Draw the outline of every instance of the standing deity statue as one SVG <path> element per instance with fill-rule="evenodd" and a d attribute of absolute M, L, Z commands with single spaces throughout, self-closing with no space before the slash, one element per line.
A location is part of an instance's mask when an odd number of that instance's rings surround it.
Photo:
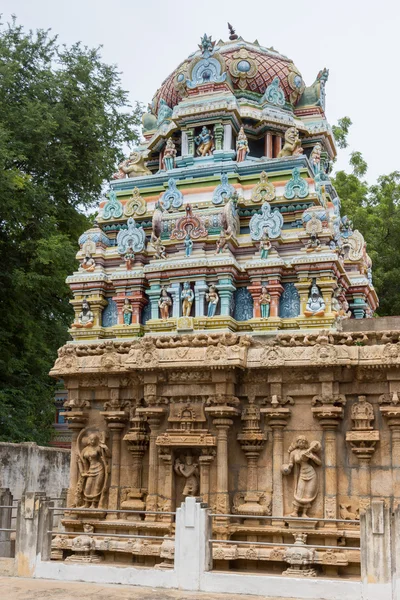
<path fill-rule="evenodd" d="M 132 322 L 132 317 L 133 309 L 131 304 L 128 298 L 125 298 L 123 308 L 123 316 L 124 324 L 129 326 Z"/>
<path fill-rule="evenodd" d="M 87 300 L 83 300 L 82 305 L 82 311 L 79 313 L 77 322 L 72 323 L 72 327 L 77 328 L 91 328 L 94 323 L 94 313 L 90 310 L 90 306 Z"/>
<path fill-rule="evenodd" d="M 88 251 L 87 251 L 83 260 L 80 266 L 85 270 L 90 272 L 95 270 L 95 265 L 96 267 L 95 261 L 92 257 L 90 252 Z"/>
<path fill-rule="evenodd" d="M 204 156 L 211 155 L 214 148 L 214 144 L 213 137 L 210 130 L 204 125 L 199 135 L 195 137 L 195 142 L 198 147 L 196 152 L 198 156 Z"/>
<path fill-rule="evenodd" d="M 222 229 L 220 233 L 219 237 L 216 243 L 216 254 L 220 254 L 224 252 L 225 249 L 227 249 L 227 240 L 225 231 Z"/>
<path fill-rule="evenodd" d="M 135 255 L 132 248 L 130 247 L 128 247 L 127 251 L 124 256 L 124 259 L 126 267 L 127 270 L 131 270 L 134 261 Z"/>
<path fill-rule="evenodd" d="M 199 489 L 199 485 L 198 464 L 195 462 L 193 462 L 193 458 L 191 454 L 188 454 L 184 457 L 176 458 L 174 466 L 175 473 L 179 476 L 186 478 L 185 486 L 183 492 L 183 497 L 190 496 L 197 496 Z"/>
<path fill-rule="evenodd" d="M 208 292 L 206 295 L 206 300 L 209 304 L 208 305 L 208 312 L 207 316 L 210 317 L 214 317 L 216 312 L 216 310 L 219 300 L 219 296 L 217 292 L 216 287 L 212 284 L 209 288 Z"/>
<path fill-rule="evenodd" d="M 301 141 L 298 134 L 296 127 L 289 127 L 285 134 L 285 142 L 283 147 L 281 151 L 279 152 L 278 157 L 279 158 L 290 156 L 296 156 L 302 154 L 303 150 L 301 146 Z"/>
<path fill-rule="evenodd" d="M 168 138 L 164 152 L 163 161 L 163 165 L 165 170 L 170 170 L 174 168 L 175 164 L 175 160 L 177 153 L 174 142 L 173 142 L 172 138 Z"/>
<path fill-rule="evenodd" d="M 161 295 L 158 301 L 158 306 L 160 310 L 161 319 L 166 321 L 169 317 L 169 312 L 170 308 L 172 305 L 172 301 L 165 288 L 163 287 L 161 291 Z"/>
<path fill-rule="evenodd" d="M 182 305 L 182 316 L 186 317 L 190 317 L 191 309 L 193 303 L 194 297 L 194 293 L 190 286 L 190 282 L 185 282 L 183 285 L 183 289 L 181 293 Z"/>
<path fill-rule="evenodd" d="M 315 175 L 319 174 L 321 170 L 321 159 L 322 145 L 318 142 L 317 142 L 314 147 L 310 155 L 310 159 L 311 165 Z"/>
<path fill-rule="evenodd" d="M 262 286 L 261 291 L 261 293 L 259 297 L 259 301 L 261 312 L 261 318 L 269 318 L 270 314 L 270 309 L 271 297 L 267 290 L 267 286 Z"/>
<path fill-rule="evenodd" d="M 305 436 L 300 435 L 296 440 L 288 449 L 289 457 L 289 462 L 281 467 L 283 475 L 289 475 L 294 467 L 294 477 L 295 483 L 293 505 L 294 511 L 289 515 L 295 517 L 301 516 L 308 517 L 307 512 L 314 501 L 318 493 L 318 475 L 312 463 L 320 467 L 322 461 L 318 455 L 321 451 L 321 444 L 317 441 L 313 441 L 310 445 Z M 302 510 L 302 515 L 299 514 Z"/>
<path fill-rule="evenodd" d="M 236 160 L 238 162 L 243 162 L 247 157 L 249 153 L 249 149 L 247 137 L 242 126 L 239 131 L 237 138 L 236 145 L 236 153 L 237 151 Z"/>
<path fill-rule="evenodd" d="M 263 235 L 259 245 L 260 257 L 262 259 L 267 259 L 268 257 L 269 252 L 272 246 L 268 236 L 268 233 L 264 227 Z"/>
<path fill-rule="evenodd" d="M 76 489 L 75 502 L 77 507 L 93 508 L 104 507 L 105 503 L 105 494 L 108 488 L 109 468 L 109 462 L 110 452 L 104 440 L 104 435 L 97 432 L 91 432 L 85 437 L 87 430 L 82 430 L 77 440 L 78 450 L 78 461 L 79 477 Z"/>
<path fill-rule="evenodd" d="M 311 292 L 304 312 L 305 316 L 309 317 L 314 316 L 324 316 L 326 306 L 324 301 L 319 290 L 318 286 L 314 283 L 311 288 Z"/>
<path fill-rule="evenodd" d="M 185 237 L 184 243 L 185 251 L 185 256 L 187 257 L 191 256 L 193 247 L 193 242 L 191 238 L 189 233 L 187 233 Z"/>

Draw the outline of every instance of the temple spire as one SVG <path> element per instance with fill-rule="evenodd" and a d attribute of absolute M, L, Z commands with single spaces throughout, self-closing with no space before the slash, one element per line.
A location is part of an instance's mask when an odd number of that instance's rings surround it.
<path fill-rule="evenodd" d="M 229 34 L 229 39 L 233 41 L 234 40 L 238 39 L 238 35 L 235 32 L 235 30 L 232 25 L 228 22 L 228 27 L 230 35 Z"/>

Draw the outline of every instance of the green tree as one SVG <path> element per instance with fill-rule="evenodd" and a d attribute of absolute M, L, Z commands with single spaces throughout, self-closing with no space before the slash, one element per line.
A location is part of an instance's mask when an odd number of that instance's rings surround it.
<path fill-rule="evenodd" d="M 115 164 L 122 156 L 122 148 L 137 141 L 137 130 L 142 112 L 139 106 L 130 107 L 115 66 L 103 64 L 99 49 L 89 49 L 78 43 L 70 47 L 63 46 L 47 31 L 27 32 L 14 21 L 10 25 L 0 25 L 0 284 L 0 440 L 48 442 L 54 413 L 53 404 L 54 384 L 48 376 L 58 349 L 68 338 L 67 327 L 74 316 L 69 304 L 70 293 L 64 279 L 76 268 L 77 237 L 89 226 L 88 211 L 98 200 L 105 180 L 110 178 Z"/>
<path fill-rule="evenodd" d="M 396 171 L 378 178 L 377 184 L 369 185 L 363 178 L 367 171 L 367 165 L 360 152 L 352 152 L 350 156 L 350 162 L 353 172 L 349 174 L 342 170 L 336 173 L 332 180 L 342 203 L 342 214 L 347 214 L 353 221 L 354 227 L 362 233 L 367 243 L 367 251 L 373 262 L 373 280 L 380 302 L 377 314 L 383 316 L 400 314 L 400 172 Z M 343 126 L 339 126 L 339 140 L 347 146 L 348 127 L 343 137 Z M 335 137 L 337 128 L 333 128 Z M 350 119 L 344 118 L 351 123 Z M 341 118 L 340 123 L 345 120 Z"/>

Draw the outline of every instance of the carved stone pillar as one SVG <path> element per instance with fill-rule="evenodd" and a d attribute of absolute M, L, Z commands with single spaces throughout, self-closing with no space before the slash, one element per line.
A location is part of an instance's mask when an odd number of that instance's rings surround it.
<path fill-rule="evenodd" d="M 262 515 L 268 511 L 266 505 L 260 504 L 262 493 L 258 491 L 258 487 L 257 466 L 260 453 L 266 441 L 266 436 L 260 429 L 260 408 L 254 404 L 254 397 L 249 399 L 249 405 L 243 410 L 241 418 L 244 424 L 242 431 L 237 438 L 247 459 L 247 489 L 244 498 L 244 502 L 236 508 L 236 512 L 240 514 Z"/>
<path fill-rule="evenodd" d="M 163 511 L 170 512 L 173 510 L 172 501 L 174 489 L 173 464 L 173 452 L 171 447 L 159 447 L 158 451 L 161 464 L 161 472 L 159 476 L 159 480 L 163 491 L 158 490 L 158 510 Z M 165 515 L 161 517 L 162 521 L 172 522 L 172 515 Z"/>
<path fill-rule="evenodd" d="M 149 441 L 149 459 L 148 482 L 148 493 L 146 503 L 146 510 L 155 511 L 158 509 L 158 452 L 156 442 L 159 432 L 159 428 L 164 415 L 164 408 L 155 406 L 137 409 L 137 414 L 146 416 L 150 430 Z M 146 520 L 155 520 L 155 515 L 146 515 Z"/>
<path fill-rule="evenodd" d="M 237 409 L 227 404 L 219 404 L 217 399 L 212 398 L 211 401 L 215 402 L 215 405 L 206 407 L 204 411 L 213 417 L 213 424 L 217 430 L 217 491 L 216 509 L 218 513 L 229 514 L 230 508 L 228 489 L 228 431 L 233 422 L 232 418 L 238 414 Z"/>
<path fill-rule="evenodd" d="M 132 471 L 131 488 L 125 501 L 121 504 L 121 508 L 133 510 L 145 510 L 145 504 L 143 500 L 144 492 L 142 488 L 142 468 L 143 458 L 149 442 L 149 438 L 144 427 L 145 422 L 143 417 L 135 416 L 131 420 L 131 425 L 128 433 L 124 436 L 123 441 L 127 444 L 132 457 Z M 127 515 L 128 520 L 140 520 L 140 515 Z"/>
<path fill-rule="evenodd" d="M 337 467 L 337 432 L 338 426 L 343 417 L 344 413 L 343 407 L 346 405 L 346 398 L 342 395 L 320 395 L 314 397 L 312 402 L 313 406 L 312 411 L 314 417 L 318 419 L 324 432 L 324 461 L 325 465 L 324 472 L 324 494 L 324 518 L 329 519 L 334 519 L 339 518 L 337 496 L 338 490 Z"/>
<path fill-rule="evenodd" d="M 351 450 L 357 457 L 359 461 L 359 487 L 360 511 L 370 505 L 371 491 L 370 461 L 376 449 L 376 443 L 380 440 L 379 430 L 373 430 L 372 423 L 374 420 L 374 412 L 373 407 L 370 403 L 366 401 L 366 396 L 358 396 L 357 402 L 353 404 L 351 411 L 351 418 L 353 422 L 352 431 L 346 433 L 346 441 L 350 442 Z"/>
<path fill-rule="evenodd" d="M 201 454 L 199 458 L 200 472 L 200 494 L 202 498 L 203 502 L 209 505 L 210 500 L 209 496 L 210 490 L 210 467 L 211 463 L 214 458 L 215 454 L 215 450 L 208 448 L 203 448 Z"/>
<path fill-rule="evenodd" d="M 261 408 L 261 412 L 264 414 L 266 419 L 272 430 L 273 441 L 272 458 L 272 482 L 273 486 L 272 501 L 272 516 L 283 516 L 284 512 L 283 493 L 282 468 L 284 461 L 283 432 L 291 415 L 291 410 L 284 405 L 288 403 L 293 404 L 293 401 L 291 397 L 282 398 L 276 395 L 272 395 L 270 406 Z"/>
<path fill-rule="evenodd" d="M 72 507 L 75 503 L 75 490 L 79 475 L 77 459 L 78 455 L 77 440 L 80 432 L 86 425 L 89 414 L 82 409 L 89 407 L 89 402 L 80 398 L 80 391 L 78 381 L 73 382 L 68 382 L 68 399 L 65 405 L 66 411 L 61 413 L 67 422 L 68 428 L 72 430 L 71 449 L 70 474 L 70 480 L 67 497 L 67 506 Z"/>
<path fill-rule="evenodd" d="M 129 403 L 121 401 L 119 384 L 118 380 L 112 379 L 109 383 L 109 399 L 104 405 L 104 412 L 101 413 L 105 420 L 108 428 L 112 435 L 111 464 L 111 476 L 108 500 L 108 509 L 119 509 L 120 479 L 121 438 L 121 434 L 125 426 L 129 416 L 127 410 Z M 117 519 L 116 514 L 109 513 L 106 518 L 112 520 Z"/>
<path fill-rule="evenodd" d="M 265 136 L 265 144 L 264 153 L 267 158 L 272 158 L 273 156 L 273 141 L 271 132 L 267 132 Z"/>
<path fill-rule="evenodd" d="M 274 152 L 273 157 L 276 158 L 277 158 L 280 151 L 281 151 L 282 145 L 282 140 L 281 136 L 277 135 L 275 135 L 273 140 L 274 142 Z"/>
<path fill-rule="evenodd" d="M 389 428 L 391 431 L 391 446 L 392 468 L 393 494 L 396 503 L 400 503 L 400 390 L 394 389 L 394 391 L 381 395 L 379 401 L 381 405 L 379 410 L 386 420 Z M 390 382 L 390 387 L 393 388 L 400 387 L 399 382 L 395 381 L 396 382 Z"/>

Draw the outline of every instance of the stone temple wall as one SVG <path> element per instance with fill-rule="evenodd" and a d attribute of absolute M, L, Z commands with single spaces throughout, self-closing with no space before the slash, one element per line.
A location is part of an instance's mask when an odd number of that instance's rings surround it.
<path fill-rule="evenodd" d="M 374 499 L 383 499 L 388 506 L 398 506 L 400 499 L 399 467 L 400 463 L 400 332 L 315 332 L 253 337 L 228 333 L 172 336 L 149 336 L 133 341 L 108 341 L 67 344 L 60 352 L 52 374 L 63 379 L 69 391 L 65 415 L 73 434 L 68 506 L 72 510 L 64 520 L 67 531 L 80 532 L 86 523 L 95 533 L 117 532 L 173 536 L 174 520 L 171 514 L 186 496 L 200 496 L 218 516 L 214 518 L 213 537 L 221 541 L 213 546 L 213 558 L 219 569 L 246 569 L 255 567 L 268 572 L 282 572 L 285 566 L 283 548 L 251 547 L 248 542 L 304 543 L 330 547 L 315 552 L 314 563 L 322 574 L 333 576 L 358 576 L 360 568 L 358 519 Z M 102 545 L 104 560 L 158 564 L 162 555 L 161 541 L 132 550 L 132 542 Z M 106 513 L 110 510 L 157 510 L 166 514 L 143 516 Z M 62 560 L 71 555 L 72 545 L 66 540 L 53 556 Z"/>
<path fill-rule="evenodd" d="M 9 488 L 14 498 L 19 500 L 25 492 L 44 492 L 48 497 L 59 498 L 62 490 L 68 487 L 69 481 L 70 459 L 70 450 L 51 448 L 38 446 L 32 442 L 16 444 L 0 442 L 0 488 Z"/>

